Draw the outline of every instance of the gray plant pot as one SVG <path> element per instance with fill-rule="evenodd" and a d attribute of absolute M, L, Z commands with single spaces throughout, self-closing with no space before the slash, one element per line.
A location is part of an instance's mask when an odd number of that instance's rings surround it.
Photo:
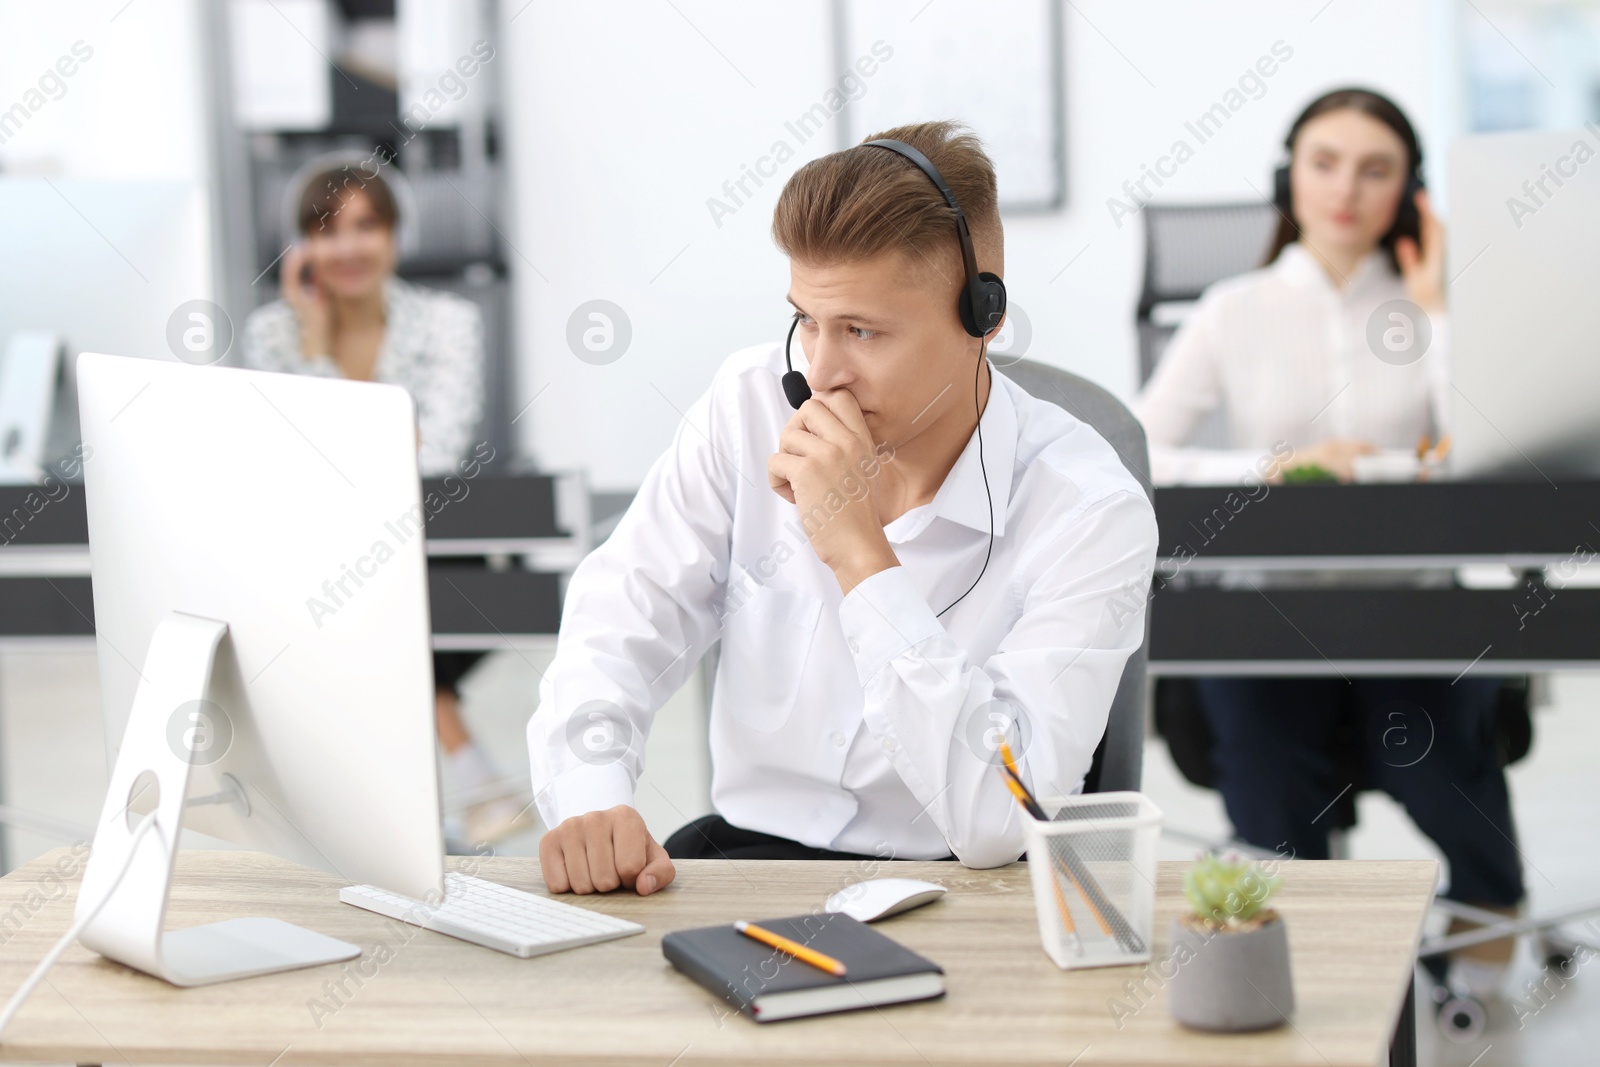
<path fill-rule="evenodd" d="M 1279 917 L 1256 929 L 1243 932 L 1204 933 L 1190 928 L 1180 918 L 1173 921 L 1171 937 L 1172 964 L 1177 969 L 1168 986 L 1168 1002 L 1173 1019 L 1186 1026 L 1207 1031 L 1247 1031 L 1268 1029 L 1283 1024 L 1295 1010 L 1286 925 Z"/>

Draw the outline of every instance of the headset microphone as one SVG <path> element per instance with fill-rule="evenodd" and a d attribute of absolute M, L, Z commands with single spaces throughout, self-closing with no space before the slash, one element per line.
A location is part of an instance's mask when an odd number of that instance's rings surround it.
<path fill-rule="evenodd" d="M 793 334 L 799 323 L 799 315 L 796 313 L 785 344 L 786 363 L 789 369 L 781 378 L 781 384 L 786 397 L 793 408 L 798 409 L 813 395 L 803 373 L 793 369 L 789 354 L 789 350 Z"/>

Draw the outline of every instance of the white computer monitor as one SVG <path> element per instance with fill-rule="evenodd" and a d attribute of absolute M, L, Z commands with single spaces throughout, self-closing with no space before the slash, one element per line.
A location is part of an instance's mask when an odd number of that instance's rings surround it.
<path fill-rule="evenodd" d="M 97 901 L 131 853 L 127 874 L 82 940 L 96 950 L 179 984 L 197 984 L 350 957 L 356 947 L 265 919 L 162 933 L 161 914 L 180 825 L 419 899 L 443 893 L 443 856 L 421 491 L 416 463 L 415 406 L 402 387 L 84 353 L 77 366 L 99 671 L 113 774 L 80 901 Z M 132 850 L 130 828 L 155 803 L 156 827 Z"/>
<path fill-rule="evenodd" d="M 1461 138 L 1451 146 L 1447 270 L 1453 337 L 1451 402 L 1455 442 L 1453 468 L 1460 475 L 1536 480 L 1574 474 L 1600 476 L 1600 303 L 1594 295 L 1600 275 L 1600 125 L 1570 130 L 1504 133 Z"/>

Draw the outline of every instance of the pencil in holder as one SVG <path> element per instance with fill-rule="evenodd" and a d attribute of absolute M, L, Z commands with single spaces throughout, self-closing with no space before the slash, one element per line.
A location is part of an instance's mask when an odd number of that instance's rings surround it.
<path fill-rule="evenodd" d="M 1030 874 L 1042 944 L 1049 957 L 1063 969 L 1149 962 L 1151 954 L 1157 846 L 1162 824 L 1162 813 L 1151 800 L 1138 792 L 1114 792 L 1040 799 L 1040 807 L 1051 818 L 1047 821 L 1024 817 Z"/>

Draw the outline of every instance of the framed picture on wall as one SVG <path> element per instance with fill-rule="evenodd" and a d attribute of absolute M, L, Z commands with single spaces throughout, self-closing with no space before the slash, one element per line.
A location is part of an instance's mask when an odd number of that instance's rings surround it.
<path fill-rule="evenodd" d="M 872 133 L 915 122 L 948 118 L 964 122 L 980 137 L 996 166 L 1000 209 L 1010 213 L 1061 209 L 1066 204 L 1064 115 L 1063 16 L 1061 0 L 1010 0 L 1001 8 L 976 0 L 937 0 L 939 18 L 920 18 L 931 0 L 834 0 L 835 67 L 848 72 L 865 56 L 875 68 L 871 77 L 858 79 L 844 107 L 840 124 L 841 149 L 858 143 Z"/>

